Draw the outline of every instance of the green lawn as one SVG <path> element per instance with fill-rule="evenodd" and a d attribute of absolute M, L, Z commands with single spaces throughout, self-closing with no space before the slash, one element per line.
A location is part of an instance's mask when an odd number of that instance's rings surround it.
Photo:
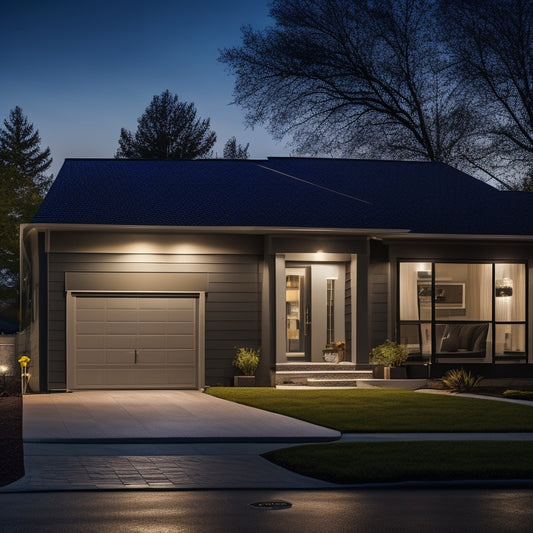
<path fill-rule="evenodd" d="M 208 388 L 206 393 L 228 400 L 275 412 L 345 432 L 533 432 L 533 407 L 481 399 L 388 389 L 330 390 L 283 390 L 271 388 Z M 441 480 L 533 479 L 533 442 L 433 441 L 413 442 L 353 442 L 304 445 L 278 450 L 264 454 L 265 458 L 283 467 L 301 474 L 340 484 Z"/>
<path fill-rule="evenodd" d="M 269 452 L 263 455 L 267 459 L 283 467 L 303 475 L 335 483 L 346 484 L 387 482 L 418 481 L 520 479 L 533 479 L 533 442 L 431 441 L 421 442 L 378 442 L 321 444 L 300 446 Z"/>
<path fill-rule="evenodd" d="M 533 432 L 533 406 L 521 405 L 482 399 L 468 398 L 450 395 L 430 394 L 404 390 L 378 389 L 322 390 L 287 390 L 271 388 L 256 388 L 214 387 L 207 389 L 207 393 L 221 398 L 278 413 L 344 432 L 521 432 Z"/>

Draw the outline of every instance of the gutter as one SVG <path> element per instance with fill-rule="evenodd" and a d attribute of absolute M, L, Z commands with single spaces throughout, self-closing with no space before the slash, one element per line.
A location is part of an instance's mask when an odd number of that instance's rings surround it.
<path fill-rule="evenodd" d="M 21 225 L 20 233 L 23 240 L 31 231 L 81 231 L 126 232 L 153 233 L 212 234 L 285 235 L 320 235 L 368 237 L 373 239 L 394 241 L 401 240 L 464 241 L 510 241 L 533 242 L 533 235 L 485 234 L 460 234 L 414 233 L 408 229 L 378 228 L 346 228 L 259 226 L 174 226 L 140 225 L 92 224 L 50 223 L 30 223 Z"/>

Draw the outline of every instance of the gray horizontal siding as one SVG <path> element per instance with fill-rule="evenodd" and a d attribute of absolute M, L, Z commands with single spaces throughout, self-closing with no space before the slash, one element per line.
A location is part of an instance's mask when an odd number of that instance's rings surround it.
<path fill-rule="evenodd" d="M 388 336 L 388 312 L 389 290 L 389 282 L 386 265 L 381 264 L 373 267 L 373 271 L 370 276 L 370 292 L 369 297 L 371 328 L 371 347 L 381 344 Z"/>
<path fill-rule="evenodd" d="M 145 272 L 202 273 L 207 274 L 208 286 L 206 301 L 206 336 L 205 340 L 206 370 L 206 385 L 229 384 L 233 375 L 232 360 L 237 346 L 260 346 L 261 312 L 262 257 L 255 255 L 182 254 L 178 255 L 142 254 L 49 253 L 49 388 L 66 388 L 66 309 L 65 272 Z"/>

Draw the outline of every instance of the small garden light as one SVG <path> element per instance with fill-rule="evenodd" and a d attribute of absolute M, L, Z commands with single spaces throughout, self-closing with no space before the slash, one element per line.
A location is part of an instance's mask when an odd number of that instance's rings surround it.
<path fill-rule="evenodd" d="M 17 360 L 20 365 L 21 369 L 21 376 L 22 394 L 26 393 L 28 385 L 31 375 L 28 371 L 28 365 L 31 360 L 28 356 L 24 355 Z"/>
<path fill-rule="evenodd" d="M 2 373 L 3 377 L 3 392 L 7 391 L 6 390 L 6 374 L 9 368 L 5 365 L 0 365 L 0 373 Z"/>

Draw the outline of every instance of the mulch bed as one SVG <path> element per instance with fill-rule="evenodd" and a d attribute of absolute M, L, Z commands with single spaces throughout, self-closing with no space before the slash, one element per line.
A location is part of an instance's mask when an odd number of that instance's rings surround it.
<path fill-rule="evenodd" d="M 9 484 L 24 476 L 24 463 L 22 433 L 22 394 L 17 393 L 0 397 L 0 486 L 4 486 Z"/>

